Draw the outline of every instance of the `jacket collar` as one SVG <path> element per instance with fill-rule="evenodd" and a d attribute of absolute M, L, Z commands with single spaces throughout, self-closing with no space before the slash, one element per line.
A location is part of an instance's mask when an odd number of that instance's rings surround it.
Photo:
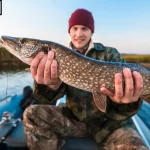
<path fill-rule="evenodd" d="M 102 43 L 95 43 L 91 40 L 93 39 L 91 39 L 88 47 L 84 55 L 86 55 L 93 49 L 100 51 L 106 50 L 105 49 L 104 45 L 100 44 Z M 70 41 L 69 48 L 73 49 L 72 44 Z M 73 50 L 78 51 L 76 49 Z"/>

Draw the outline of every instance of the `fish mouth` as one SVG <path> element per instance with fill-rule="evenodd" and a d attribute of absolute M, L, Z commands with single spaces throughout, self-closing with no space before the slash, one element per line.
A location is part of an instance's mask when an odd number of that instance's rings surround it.
<path fill-rule="evenodd" d="M 3 46 L 4 42 L 2 38 L 0 40 L 0 46 Z"/>
<path fill-rule="evenodd" d="M 17 42 L 18 38 L 14 37 L 6 36 L 1 36 L 1 40 L 0 40 L 2 43 L 9 42 Z"/>
<path fill-rule="evenodd" d="M 19 38 L 8 36 L 3 35 L 2 37 L 1 35 L 0 44 L 2 47 L 7 47 L 9 46 L 10 47 L 18 47 L 19 44 L 18 39 Z"/>
<path fill-rule="evenodd" d="M 5 44 L 3 40 L 3 39 L 0 38 L 0 48 L 5 48 Z"/>

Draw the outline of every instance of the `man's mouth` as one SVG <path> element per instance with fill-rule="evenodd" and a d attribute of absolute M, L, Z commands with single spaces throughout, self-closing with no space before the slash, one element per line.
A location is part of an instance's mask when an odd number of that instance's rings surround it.
<path fill-rule="evenodd" d="M 83 39 L 75 39 L 76 42 L 83 42 L 85 40 Z"/>

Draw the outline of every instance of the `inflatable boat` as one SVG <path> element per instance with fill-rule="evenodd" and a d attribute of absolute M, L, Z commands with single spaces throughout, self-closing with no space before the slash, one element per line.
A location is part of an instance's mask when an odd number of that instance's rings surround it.
<path fill-rule="evenodd" d="M 8 96 L 1 100 L 0 101 L 0 149 L 6 150 L 11 149 L 26 149 L 28 150 L 27 145 L 26 137 L 25 136 L 23 126 L 22 117 L 24 106 L 29 105 L 28 102 L 23 102 L 26 97 L 29 96 L 32 91 L 31 87 L 27 86 L 28 87 L 25 87 L 22 94 Z M 150 114 L 149 112 L 150 108 L 150 104 L 144 101 L 142 106 L 138 113 L 132 117 L 132 120 L 137 130 L 143 139 L 148 148 L 150 148 Z M 98 150 L 98 148 L 94 140 L 88 138 L 70 137 L 66 137 L 66 144 L 60 149 L 63 150 L 76 150 L 74 149 L 83 150 Z M 56 105 L 65 103 L 64 99 L 63 98 L 58 101 Z M 1 147 L 5 144 L 5 149 Z"/>

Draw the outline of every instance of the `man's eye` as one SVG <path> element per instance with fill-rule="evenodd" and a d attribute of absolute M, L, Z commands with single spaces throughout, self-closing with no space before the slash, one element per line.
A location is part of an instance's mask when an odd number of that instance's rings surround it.
<path fill-rule="evenodd" d="M 75 27 L 72 29 L 75 31 L 78 29 Z"/>
<path fill-rule="evenodd" d="M 85 28 L 82 28 L 83 31 L 87 30 L 87 28 L 83 27 Z"/>

